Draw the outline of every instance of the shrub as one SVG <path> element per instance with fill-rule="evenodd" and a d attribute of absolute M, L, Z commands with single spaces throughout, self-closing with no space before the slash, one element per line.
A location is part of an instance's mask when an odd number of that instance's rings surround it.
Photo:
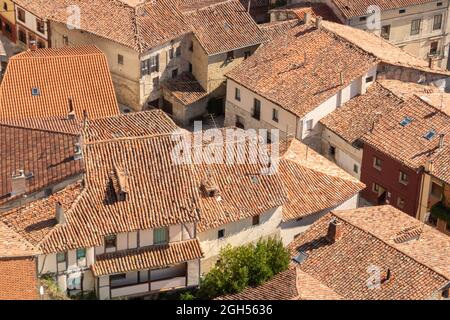
<path fill-rule="evenodd" d="M 227 246 L 221 250 L 217 263 L 206 276 L 202 279 L 198 293 L 199 299 L 209 299 L 222 295 L 236 293 L 240 292 L 249 286 L 258 286 L 269 280 L 275 275 L 287 269 L 290 261 L 290 256 L 288 251 L 279 239 L 269 239 L 267 240 L 260 240 L 255 244 L 251 244 L 235 247 Z"/>

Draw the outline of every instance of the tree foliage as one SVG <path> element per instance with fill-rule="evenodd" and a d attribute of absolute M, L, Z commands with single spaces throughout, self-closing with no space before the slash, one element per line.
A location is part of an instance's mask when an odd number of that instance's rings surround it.
<path fill-rule="evenodd" d="M 251 244 L 235 247 L 227 246 L 221 250 L 217 263 L 206 276 L 202 279 L 198 296 L 201 299 L 208 299 L 216 297 L 220 295 L 236 293 L 240 292 L 249 286 L 258 286 L 269 280 L 275 275 L 287 269 L 290 261 L 290 256 L 288 251 L 279 239 L 270 239 L 264 240 L 260 239 L 256 244 Z"/>

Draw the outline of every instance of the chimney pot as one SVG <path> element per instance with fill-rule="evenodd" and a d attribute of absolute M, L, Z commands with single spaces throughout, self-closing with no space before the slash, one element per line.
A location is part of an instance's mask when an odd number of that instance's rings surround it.
<path fill-rule="evenodd" d="M 11 185 L 11 195 L 14 196 L 24 194 L 26 193 L 26 177 L 24 171 L 25 170 L 18 170 L 18 172 L 12 174 Z"/>
<path fill-rule="evenodd" d="M 328 228 L 327 237 L 326 235 L 327 240 L 331 243 L 333 243 L 340 240 L 342 238 L 342 234 L 343 230 L 342 229 L 343 227 L 341 222 L 337 221 L 337 219 L 332 219 L 334 220 L 330 221 Z"/>

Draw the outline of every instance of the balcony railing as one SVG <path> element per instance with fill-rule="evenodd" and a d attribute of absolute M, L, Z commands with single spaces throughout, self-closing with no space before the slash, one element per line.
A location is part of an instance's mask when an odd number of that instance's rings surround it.
<path fill-rule="evenodd" d="M 166 290 L 174 289 L 184 287 L 186 286 L 186 276 L 181 276 L 183 277 L 178 277 L 156 281 L 147 282 L 138 284 L 124 285 L 119 287 L 111 288 L 111 298 L 115 298 L 119 297 L 135 295 L 150 293 Z"/>

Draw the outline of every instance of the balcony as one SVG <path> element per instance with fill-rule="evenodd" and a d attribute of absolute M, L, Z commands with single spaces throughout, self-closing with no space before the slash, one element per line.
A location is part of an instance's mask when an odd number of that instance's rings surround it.
<path fill-rule="evenodd" d="M 186 286 L 186 276 L 181 276 L 172 278 L 155 281 L 147 282 L 138 284 L 128 285 L 124 285 L 119 287 L 111 288 L 111 298 L 115 298 L 127 296 L 140 295 L 162 291 L 180 288 Z"/>

